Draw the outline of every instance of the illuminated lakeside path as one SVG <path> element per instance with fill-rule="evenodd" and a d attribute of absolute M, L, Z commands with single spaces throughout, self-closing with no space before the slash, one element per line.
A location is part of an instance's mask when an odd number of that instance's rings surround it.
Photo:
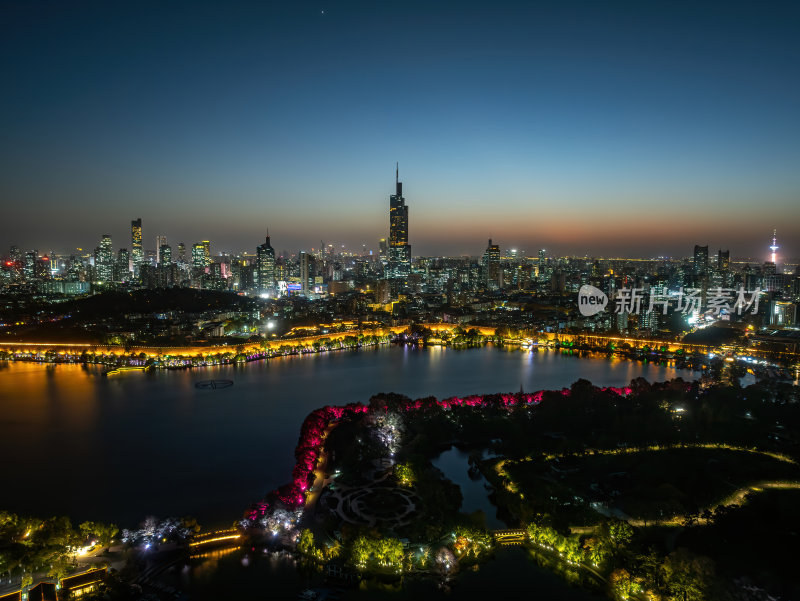
<path fill-rule="evenodd" d="M 327 449 L 324 443 L 330 433 L 337 425 L 335 422 L 331 422 L 321 436 L 322 441 L 321 446 L 322 451 L 318 457 L 314 471 L 314 480 L 310 489 L 306 494 L 305 508 L 312 512 L 326 485 L 326 478 L 328 462 L 328 454 Z"/>
<path fill-rule="evenodd" d="M 405 325 L 373 329 L 355 330 L 294 338 L 265 339 L 257 342 L 234 344 L 199 346 L 134 346 L 106 345 L 89 342 L 61 343 L 33 342 L 10 342 L 0 343 L 0 350 L 13 354 L 32 354 L 38 356 L 51 352 L 64 356 L 76 356 L 85 352 L 114 357 L 127 357 L 144 354 L 149 359 L 163 358 L 167 356 L 189 358 L 200 356 L 207 357 L 220 357 L 228 353 L 259 354 L 277 350 L 288 345 L 297 348 L 308 347 L 321 340 L 340 341 L 346 338 L 361 335 L 380 336 L 391 336 L 409 331 L 410 326 Z M 581 333 L 577 334 L 544 332 L 530 334 L 538 341 L 548 346 L 567 343 L 599 350 L 611 348 L 618 351 L 646 349 L 667 353 L 683 352 L 687 354 L 704 354 L 734 349 L 725 345 L 718 346 L 663 340 L 634 338 Z M 764 359 L 785 359 L 791 361 L 800 360 L 800 351 L 778 351 L 749 346 L 735 349 L 736 353 Z M 492 327 L 436 323 L 438 324 L 419 324 L 435 333 L 452 332 L 457 328 L 474 329 L 484 336 L 494 337 L 498 328 Z M 517 339 L 506 339 L 511 343 L 524 341 Z"/>
<path fill-rule="evenodd" d="M 715 507 L 720 506 L 731 506 L 729 505 L 741 506 L 746 500 L 746 495 L 750 493 L 763 492 L 766 490 L 800 490 L 800 482 L 784 481 L 766 481 L 743 487 L 735 491 L 725 498 L 716 503 L 705 508 L 701 508 L 700 514 L 707 510 L 711 510 Z M 630 524 L 637 527 L 650 526 L 680 526 L 685 524 L 686 520 L 691 517 L 687 515 L 677 515 L 669 518 L 665 518 L 653 520 L 631 519 L 626 521 Z M 695 520 L 698 525 L 707 525 L 714 521 L 699 517 L 690 516 Z"/>
<path fill-rule="evenodd" d="M 751 453 L 796 466 L 800 464 L 788 455 L 751 448 L 720 443 L 688 443 L 669 445 L 654 445 L 646 447 L 629 447 L 617 449 L 588 449 L 580 452 L 545 455 L 546 460 L 591 457 L 597 455 L 618 455 L 656 452 L 683 449 L 708 449 L 733 451 Z M 762 481 L 738 488 L 727 496 L 712 504 L 699 510 L 698 515 L 711 510 L 718 506 L 742 505 L 746 500 L 747 493 L 760 492 L 767 490 L 800 490 L 800 481 L 784 480 Z M 710 521 L 701 517 L 685 515 L 675 515 L 666 518 L 645 520 L 638 518 L 625 519 L 630 524 L 637 527 L 658 526 L 682 526 L 691 516 L 698 525 L 707 525 Z M 522 494 L 503 466 L 507 463 L 520 463 L 527 459 L 515 460 L 502 459 L 493 468 L 504 481 L 506 489 L 515 494 Z"/>

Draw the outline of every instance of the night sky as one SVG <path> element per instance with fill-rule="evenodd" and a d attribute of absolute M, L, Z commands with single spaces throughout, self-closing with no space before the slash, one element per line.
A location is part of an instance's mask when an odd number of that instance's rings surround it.
<path fill-rule="evenodd" d="M 602 2 L 252 2 L 40 2 L 5 0 L 0 6 L 0 188 L 0 254 L 11 244 L 43 251 L 95 247 L 102 233 L 113 234 L 115 247 L 130 246 L 130 219 L 143 218 L 145 248 L 154 248 L 156 234 L 165 234 L 171 244 L 211 239 L 213 251 L 253 250 L 269 229 L 277 251 L 317 248 L 320 241 L 374 249 L 388 231 L 388 195 L 393 191 L 396 160 L 409 206 L 412 254 L 480 254 L 491 236 L 503 249 L 515 247 L 533 253 L 543 246 L 556 254 L 685 256 L 696 242 L 765 260 L 772 229 L 777 226 L 782 256 L 800 256 L 800 3 Z"/>

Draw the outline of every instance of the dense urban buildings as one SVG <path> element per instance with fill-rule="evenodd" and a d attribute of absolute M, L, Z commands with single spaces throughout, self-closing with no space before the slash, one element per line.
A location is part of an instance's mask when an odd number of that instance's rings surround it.
<path fill-rule="evenodd" d="M 778 255 L 775 235 L 765 247 L 765 261 L 733 256 L 729 248 L 712 253 L 707 245 L 696 244 L 690 257 L 622 258 L 551 256 L 544 248 L 530 255 L 522 248 L 504 248 L 492 238 L 480 255 L 452 257 L 410 257 L 408 210 L 397 171 L 395 193 L 390 196 L 389 238 L 375 237 L 377 251 L 364 245 L 354 250 L 321 242 L 318 249 L 276 253 L 269 233 L 253 252 L 212 254 L 211 240 L 193 242 L 189 261 L 182 241 L 175 255 L 166 235 L 153 236 L 157 248 L 145 249 L 142 243 L 140 217 L 132 221 L 132 254 L 125 248 L 115 249 L 110 235 L 104 234 L 93 253 L 47 254 L 12 246 L 4 258 L 0 272 L 0 292 L 11 297 L 50 300 L 114 291 L 185 289 L 225 291 L 286 305 L 282 310 L 299 320 L 303 314 L 327 321 L 368 319 L 388 325 L 419 322 L 442 322 L 531 329 L 547 332 L 606 334 L 675 340 L 710 325 L 724 323 L 736 328 L 790 328 L 798 325 L 800 297 L 799 267 Z M 576 298 L 580 289 L 589 284 L 608 297 L 608 309 L 588 317 L 577 312 Z M 118 322 L 109 329 L 125 331 L 128 326 Z"/>
<path fill-rule="evenodd" d="M 765 261 L 732 256 L 730 249 L 719 249 L 713 255 L 708 245 L 696 244 L 690 257 L 626 258 L 552 256 L 544 249 L 530 255 L 522 248 L 505 248 L 491 238 L 481 255 L 453 257 L 412 257 L 409 241 L 409 214 L 397 165 L 394 194 L 389 195 L 389 238 L 375 236 L 377 252 L 365 244 L 355 250 L 320 241 L 319 248 L 277 254 L 268 235 L 254 252 L 212 254 L 211 240 L 193 242 L 188 259 L 184 242 L 178 243 L 176 256 L 165 235 L 154 236 L 155 249 L 143 248 L 142 218 L 131 220 L 131 253 L 125 248 L 114 249 L 111 236 L 104 233 L 93 253 L 41 254 L 35 249 L 23 253 L 18 246 L 11 246 L 0 269 L 0 292 L 15 296 L 36 295 L 54 299 L 117 290 L 186 288 L 229 292 L 274 301 L 300 299 L 321 303 L 330 317 L 361 320 L 367 315 L 380 323 L 444 322 L 532 328 L 544 331 L 604 333 L 673 339 L 715 322 L 738 327 L 792 327 L 798 324 L 800 296 L 798 265 L 779 257 L 776 232 L 765 249 Z M 575 312 L 576 294 L 587 284 L 607 295 L 609 308 L 589 317 Z M 743 311 L 746 305 L 756 311 Z"/>

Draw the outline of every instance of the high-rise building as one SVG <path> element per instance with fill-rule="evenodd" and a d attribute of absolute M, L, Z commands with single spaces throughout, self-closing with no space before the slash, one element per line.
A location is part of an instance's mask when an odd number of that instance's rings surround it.
<path fill-rule="evenodd" d="M 164 241 L 158 248 L 158 266 L 169 266 L 172 262 L 172 250 L 171 246 L 166 243 L 166 237 L 162 237 Z"/>
<path fill-rule="evenodd" d="M 309 254 L 301 250 L 299 257 L 301 293 L 304 296 L 309 296 L 312 291 L 313 293 L 314 281 L 314 264 L 315 260 L 314 256 Z"/>
<path fill-rule="evenodd" d="M 709 262 L 708 246 L 703 246 L 695 245 L 694 250 L 694 270 L 695 274 L 700 275 L 707 274 Z"/>
<path fill-rule="evenodd" d="M 769 325 L 788 327 L 794 326 L 797 322 L 797 304 L 792 302 L 776 300 L 771 300 L 769 306 Z"/>
<path fill-rule="evenodd" d="M 114 277 L 115 281 L 128 281 L 130 277 L 130 256 L 127 248 L 121 248 L 118 250 L 115 268 L 115 273 Z"/>
<path fill-rule="evenodd" d="M 161 253 L 161 247 L 167 245 L 167 237 L 164 235 L 156 235 L 156 243 L 155 247 L 156 251 L 156 264 L 162 264 Z"/>
<path fill-rule="evenodd" d="M 142 244 L 142 222 L 141 218 L 131 221 L 131 259 L 132 259 L 134 275 L 138 276 L 139 270 L 144 260 L 144 256 Z"/>
<path fill-rule="evenodd" d="M 24 279 L 31 282 L 34 279 L 35 275 L 36 264 L 38 259 L 38 250 L 33 250 L 25 253 L 23 260 L 23 268 L 22 268 Z"/>
<path fill-rule="evenodd" d="M 402 193 L 402 184 L 399 180 L 399 163 L 396 169 L 396 193 L 390 196 L 390 222 L 389 245 L 388 278 L 405 282 L 410 274 L 411 264 L 411 251 L 408 242 L 408 208 Z"/>
<path fill-rule="evenodd" d="M 495 290 L 499 289 L 503 287 L 503 274 L 500 265 L 500 259 L 501 257 L 499 245 L 493 244 L 490 238 L 482 259 L 482 265 L 484 272 L 485 284 L 488 289 Z"/>
<path fill-rule="evenodd" d="M 102 282 L 111 282 L 114 278 L 114 259 L 111 236 L 106 234 L 102 236 L 99 247 L 95 251 L 95 264 L 97 279 Z"/>
<path fill-rule="evenodd" d="M 205 267 L 209 267 L 212 262 L 211 253 L 210 242 L 209 240 L 202 241 L 203 251 L 204 255 Z"/>
<path fill-rule="evenodd" d="M 257 246 L 256 253 L 256 267 L 255 274 L 257 281 L 257 286 L 260 294 L 267 294 L 275 289 L 275 252 L 270 243 L 270 236 L 267 234 L 265 243 Z"/>
<path fill-rule="evenodd" d="M 192 245 L 192 267 L 195 269 L 205 270 L 207 265 L 206 256 L 206 248 L 203 242 L 199 242 Z"/>
<path fill-rule="evenodd" d="M 717 270 L 724 271 L 730 269 L 730 251 L 728 250 L 724 251 L 720 249 L 718 252 L 717 263 Z"/>

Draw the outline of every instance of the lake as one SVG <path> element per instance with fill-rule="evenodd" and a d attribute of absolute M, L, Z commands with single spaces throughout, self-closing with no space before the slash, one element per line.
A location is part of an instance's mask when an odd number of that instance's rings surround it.
<path fill-rule="evenodd" d="M 132 528 L 148 514 L 160 517 L 194 515 L 204 526 L 227 525 L 240 517 L 247 505 L 290 478 L 300 425 L 309 411 L 326 404 L 365 402 L 378 392 L 397 392 L 413 398 L 432 395 L 442 398 L 455 395 L 561 388 L 582 377 L 600 386 L 620 386 L 641 375 L 652 382 L 676 377 L 693 378 L 693 373 L 660 366 L 604 357 L 580 358 L 553 351 L 529 352 L 489 347 L 462 350 L 439 347 L 424 349 L 397 346 L 279 358 L 245 364 L 176 371 L 131 372 L 105 377 L 94 367 L 24 363 L 0 363 L 0 453 L 4 481 L 0 491 L 0 508 L 35 516 L 68 515 L 76 522 L 92 518 Z M 234 385 L 224 389 L 197 389 L 196 382 L 210 379 L 231 379 Z"/>

